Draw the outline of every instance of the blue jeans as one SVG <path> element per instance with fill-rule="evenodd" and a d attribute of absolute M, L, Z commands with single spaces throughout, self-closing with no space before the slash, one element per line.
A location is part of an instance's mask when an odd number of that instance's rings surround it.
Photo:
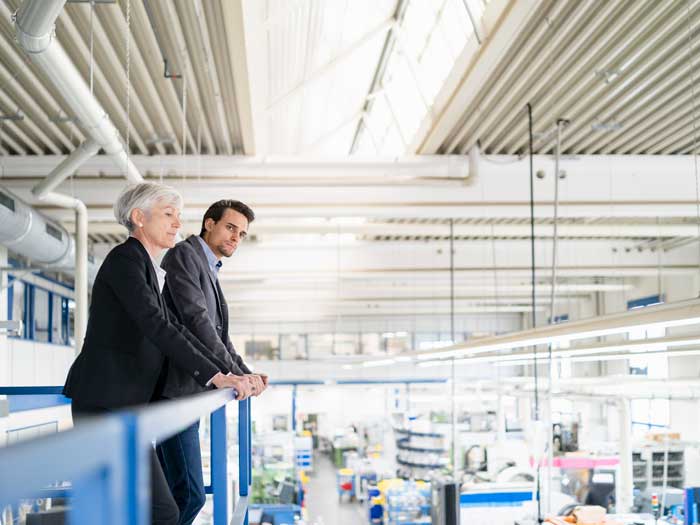
<path fill-rule="evenodd" d="M 204 505 L 206 497 L 203 480 L 199 433 L 199 421 L 179 433 L 158 445 L 156 451 L 166 479 L 180 513 L 179 525 L 191 525 L 197 515 Z"/>

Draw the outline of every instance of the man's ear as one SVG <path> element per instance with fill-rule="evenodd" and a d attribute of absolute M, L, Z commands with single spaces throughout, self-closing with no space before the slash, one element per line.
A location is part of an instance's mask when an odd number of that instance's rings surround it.
<path fill-rule="evenodd" d="M 212 231 L 213 228 L 215 224 L 215 221 L 211 218 L 207 218 L 205 221 L 204 226 L 206 231 L 208 232 Z"/>

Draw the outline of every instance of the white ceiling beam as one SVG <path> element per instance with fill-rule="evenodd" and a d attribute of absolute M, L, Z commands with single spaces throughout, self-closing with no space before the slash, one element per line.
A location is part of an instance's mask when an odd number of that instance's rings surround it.
<path fill-rule="evenodd" d="M 691 113 L 684 123 L 672 127 L 672 133 L 653 146 L 649 151 L 656 154 L 669 154 L 677 152 L 690 143 L 691 145 L 698 133 L 697 129 L 700 124 L 700 115 L 695 115 Z"/>
<path fill-rule="evenodd" d="M 48 149 L 57 155 L 62 154 L 61 150 L 51 138 L 38 126 L 36 121 L 41 122 L 57 136 L 60 141 L 62 136 L 65 140 L 64 146 L 72 150 L 73 146 L 67 139 L 54 123 L 50 121 L 48 117 L 36 102 L 31 99 L 24 88 L 20 85 L 15 76 L 11 74 L 0 61 L 0 85 L 4 88 L 0 92 L 0 100 L 5 107 L 10 108 L 16 108 L 26 115 L 25 120 L 21 122 L 28 127 L 31 132 L 37 136 Z"/>
<path fill-rule="evenodd" d="M 690 93 L 690 79 L 683 67 L 677 67 L 652 83 L 648 83 L 646 87 L 638 91 L 621 106 L 618 104 L 619 100 L 614 99 L 609 102 L 605 110 L 600 112 L 597 117 L 598 122 L 613 122 L 623 124 L 619 130 L 611 130 L 606 133 L 597 132 L 591 128 L 582 128 L 571 136 L 570 142 L 576 151 L 582 151 L 600 152 L 605 155 L 614 152 L 626 152 L 630 151 L 626 144 L 637 140 L 636 131 L 647 129 L 645 124 L 658 118 L 672 110 L 678 110 L 681 101 L 686 100 Z"/>
<path fill-rule="evenodd" d="M 130 107 L 131 134 L 135 131 L 146 136 L 156 137 L 158 133 L 142 101 L 142 97 L 136 87 L 142 87 L 142 82 L 134 82 L 134 78 L 144 79 L 145 70 L 141 68 L 142 64 L 138 47 L 132 46 L 130 52 L 131 56 L 130 77 Z M 119 56 L 101 21 L 100 10 L 97 10 L 93 19 L 95 47 L 95 55 L 103 53 L 108 62 L 114 69 L 114 73 L 121 72 L 122 62 L 126 62 L 125 55 Z M 76 23 L 80 23 L 83 28 L 87 28 L 87 34 L 89 35 L 90 4 L 82 6 L 75 6 L 72 17 Z M 166 154 L 162 144 L 158 142 L 153 146 L 160 155 Z M 120 11 L 119 6 L 109 6 L 107 10 L 115 13 Z M 120 38 L 126 33 L 127 28 L 125 23 L 121 30 Z M 125 45 L 121 42 L 120 49 Z M 122 83 L 114 82 L 115 86 Z M 153 106 L 149 102 L 149 109 Z M 95 57 L 95 66 L 98 61 Z M 123 90 L 126 92 L 126 85 Z"/>
<path fill-rule="evenodd" d="M 649 87 L 655 88 L 668 80 L 674 73 L 679 74 L 687 70 L 688 58 L 684 52 L 668 58 L 667 54 L 678 46 L 683 46 L 687 40 L 686 28 L 688 24 L 692 24 L 700 12 L 700 7 L 692 14 L 690 21 L 685 7 L 680 16 L 676 15 L 668 22 L 662 32 L 657 28 L 651 28 L 650 33 L 641 37 L 633 52 L 617 57 L 612 67 L 622 68 L 624 72 L 605 87 L 601 81 L 599 87 L 586 93 L 584 97 L 575 100 L 573 105 L 566 110 L 575 116 L 568 134 L 562 140 L 561 151 L 567 151 L 574 140 L 578 140 L 580 132 L 591 133 L 590 123 L 599 115 L 603 114 L 607 106 L 635 95 Z M 544 147 L 543 152 L 554 145 L 556 139 L 551 139 Z"/>
<path fill-rule="evenodd" d="M 460 77 L 459 83 L 447 102 L 441 107 L 434 108 L 436 117 L 430 119 L 430 125 L 425 135 L 416 137 L 411 150 L 424 154 L 436 153 L 453 132 L 463 116 L 465 108 L 471 107 L 481 88 L 497 69 L 499 64 L 508 54 L 515 39 L 543 10 L 548 3 L 535 0 L 524 0 L 516 2 L 492 2 L 487 5 L 484 17 L 490 17 L 496 20 L 492 29 L 488 30 L 482 45 L 475 49 L 475 41 L 465 46 L 462 59 L 457 61 L 458 64 L 464 64 L 465 70 L 452 72 Z"/>
<path fill-rule="evenodd" d="M 573 34 L 572 27 L 581 27 L 581 19 L 594 7 L 585 2 L 555 2 L 546 16 L 536 27 L 516 56 L 507 66 L 505 71 L 498 77 L 493 88 L 486 90 L 483 97 L 469 114 L 459 133 L 455 134 L 444 149 L 448 153 L 456 150 L 467 151 L 473 147 L 484 132 L 503 118 L 502 113 L 511 111 L 516 107 L 521 106 L 524 99 L 519 93 L 535 79 L 543 81 L 545 76 L 537 74 L 543 67 L 551 71 L 559 67 L 560 62 L 566 53 L 562 51 L 563 42 Z M 595 10 L 601 16 L 612 9 L 615 3 L 608 3 Z M 579 36 L 586 31 L 580 31 Z"/>
<path fill-rule="evenodd" d="M 551 89 L 555 78 L 557 83 L 568 83 L 578 71 L 570 66 L 585 53 L 597 53 L 604 43 L 599 38 L 603 32 L 600 21 L 616 20 L 626 8 L 630 8 L 627 4 L 620 2 L 610 2 L 598 6 L 589 22 L 582 27 L 577 27 L 577 30 L 564 49 L 553 48 L 546 70 L 548 74 L 538 74 L 534 71 L 535 77 L 525 84 L 525 78 L 516 80 L 522 87 L 514 92 L 508 90 L 506 96 L 513 100 L 512 105 L 515 110 L 522 109 L 527 101 L 538 99 L 541 94 Z M 498 108 L 496 118 L 491 118 L 493 121 L 479 137 L 483 149 L 493 149 L 495 141 L 512 125 L 513 115 L 509 110 L 505 111 Z M 632 10 L 642 8 L 642 1 L 631 6 Z"/>
<path fill-rule="evenodd" d="M 174 83 L 181 81 L 164 77 L 164 58 L 168 58 L 172 66 L 174 57 L 163 57 L 155 33 L 150 24 L 145 8 L 144 2 L 132 2 L 131 7 L 131 23 L 138 30 L 131 32 L 143 56 L 149 75 L 157 90 L 168 115 L 170 123 L 167 128 L 173 130 L 175 143 L 178 153 L 182 153 L 184 140 L 191 146 L 196 143 L 194 136 L 187 121 L 185 121 L 185 137 L 182 136 L 183 124 L 183 112 L 180 99 Z M 125 17 L 124 11 L 121 17 Z"/>
<path fill-rule="evenodd" d="M 249 75 L 246 50 L 244 17 L 243 12 L 242 0 L 230 0 L 219 4 L 222 12 L 220 23 L 223 23 L 228 52 L 225 58 L 229 61 L 231 72 L 229 80 L 233 85 L 237 114 L 229 117 L 238 119 L 243 151 L 247 156 L 256 154 L 255 133 L 254 129 L 255 123 L 252 114 L 251 89 L 251 79 Z"/>
<path fill-rule="evenodd" d="M 616 28 L 597 32 L 597 36 L 586 49 L 587 60 L 580 60 L 573 64 L 567 64 L 566 70 L 556 77 L 556 89 L 549 86 L 543 96 L 537 98 L 533 108 L 533 117 L 536 124 L 536 131 L 549 128 L 557 117 L 573 118 L 570 108 L 591 89 L 597 92 L 606 85 L 600 78 L 591 74 L 603 64 L 610 68 L 621 65 L 618 54 L 621 49 L 626 50 L 623 54 L 631 55 L 635 49 L 634 42 L 641 40 L 640 35 L 658 20 L 659 13 L 672 9 L 672 1 L 661 0 L 650 4 L 643 2 L 633 2 L 619 19 L 620 25 Z M 505 149 L 510 152 L 517 151 L 527 142 L 527 118 L 523 117 L 517 121 L 502 135 L 486 147 L 498 151 Z"/>
<path fill-rule="evenodd" d="M 11 22 L 13 14 L 5 3 L 0 2 L 0 25 L 2 25 L 4 34 L 0 34 L 0 52 L 7 61 L 3 66 L 11 77 L 24 82 L 27 86 L 23 86 L 11 80 L 8 85 L 13 87 L 24 105 L 27 113 L 31 115 L 31 108 L 36 106 L 38 111 L 47 108 L 46 114 L 48 115 L 46 125 L 55 132 L 66 148 L 71 151 L 75 146 L 66 136 L 61 134 L 59 126 L 48 120 L 51 117 L 57 117 L 62 110 L 61 106 L 36 74 L 35 66 L 24 57 L 16 46 L 5 39 L 5 35 L 14 35 L 15 31 Z M 78 141 L 82 142 L 85 138 L 80 129 L 72 122 L 66 122 L 65 126 Z"/>
<path fill-rule="evenodd" d="M 207 93 L 207 98 L 213 105 L 215 116 L 214 120 L 217 124 L 220 138 L 219 142 L 222 152 L 230 156 L 233 152 L 233 137 L 228 124 L 227 115 L 222 96 L 222 83 L 212 47 L 211 36 L 209 31 L 207 18 L 201 0 L 195 0 L 179 4 L 187 15 L 181 19 L 186 31 L 199 41 L 201 45 L 193 46 L 190 50 L 198 64 L 203 71 L 207 80 L 202 87 Z"/>
<path fill-rule="evenodd" d="M 334 235 L 338 234 L 373 237 L 422 237 L 443 238 L 449 235 L 450 229 L 448 224 L 408 224 L 375 222 L 362 224 L 339 224 L 328 222 L 320 222 L 313 224 L 306 224 L 287 220 L 283 222 L 262 219 L 255 222 L 250 231 L 265 239 L 286 234 L 305 235 Z M 558 228 L 558 236 L 564 238 L 587 238 L 591 239 L 620 238 L 652 239 L 674 237 L 698 237 L 698 227 L 694 224 L 666 225 L 644 224 L 602 224 L 597 222 L 592 224 L 582 225 L 560 224 Z M 530 234 L 530 224 L 509 225 L 505 224 L 454 224 L 454 236 L 478 238 L 505 237 L 527 238 Z M 123 233 L 123 227 L 115 223 L 92 224 L 90 233 L 115 234 Z M 536 238 L 552 238 L 554 234 L 553 226 L 538 224 L 535 228 Z M 198 231 L 201 226 L 200 220 L 183 223 L 183 230 L 191 232 Z"/>
<path fill-rule="evenodd" d="M 57 23 L 57 35 L 62 45 L 84 77 L 88 80 L 89 74 L 90 52 L 83 39 L 83 35 L 89 33 L 80 30 L 65 9 L 60 13 Z M 125 83 L 125 77 L 109 81 L 96 60 L 93 67 L 95 94 L 97 99 L 102 94 L 101 104 L 108 112 L 111 119 L 121 127 L 123 140 L 125 140 L 128 123 L 125 105 L 125 100 L 121 100 L 113 88 L 113 83 Z M 137 129 L 133 127 L 129 137 L 140 154 L 148 154 L 148 149 L 145 144 Z M 76 52 L 79 59 L 76 61 Z"/>
<path fill-rule="evenodd" d="M 181 154 L 181 145 L 174 127 L 171 122 L 162 100 L 162 96 L 157 89 L 149 72 L 144 57 L 134 33 L 143 30 L 132 15 L 131 22 L 132 28 L 130 34 L 131 44 L 132 66 L 134 70 L 131 74 L 133 85 L 140 85 L 142 91 L 145 95 L 144 99 L 147 107 L 158 116 L 157 126 L 153 124 L 152 136 L 146 140 L 156 140 L 155 147 L 162 154 L 163 149 L 161 144 L 157 142 L 158 138 L 165 138 L 160 130 L 164 130 L 166 137 L 172 140 L 172 147 L 176 154 Z M 125 34 L 127 30 L 125 15 L 120 8 L 98 9 L 97 13 L 104 14 L 107 27 L 117 28 L 117 34 Z M 150 33 L 150 26 L 146 25 Z"/>
<path fill-rule="evenodd" d="M 168 29 L 167 33 L 173 41 L 177 54 L 175 58 L 181 64 L 183 77 L 182 81 L 187 83 L 187 90 L 189 94 L 188 101 L 189 111 L 194 114 L 196 119 L 203 123 L 204 141 L 210 154 L 216 154 L 218 151 L 211 131 L 210 120 L 211 115 L 207 113 L 204 100 L 200 91 L 198 80 L 199 76 L 195 73 L 192 60 L 175 4 L 170 2 L 156 3 L 163 12 L 165 25 Z M 195 149 L 194 143 L 191 149 Z"/>
<path fill-rule="evenodd" d="M 0 127 L 0 144 L 9 146 L 13 149 L 16 155 L 23 157 L 27 155 L 27 150 L 17 142 L 13 137 L 8 134 L 8 129 L 14 131 L 16 130 L 16 126 L 10 121 L 6 122 L 3 121 Z"/>
<path fill-rule="evenodd" d="M 658 133 L 660 129 L 677 120 L 677 112 L 686 106 L 690 101 L 690 93 L 687 82 L 683 79 L 675 84 L 677 88 L 664 91 L 653 90 L 649 98 L 643 97 L 630 104 L 626 111 L 618 113 L 616 117 L 604 117 L 600 120 L 607 122 L 611 121 L 618 122 L 622 125 L 621 129 L 606 132 L 590 133 L 585 141 L 580 142 L 573 147 L 593 151 L 600 151 L 604 154 L 611 152 L 629 152 L 639 144 Z"/>

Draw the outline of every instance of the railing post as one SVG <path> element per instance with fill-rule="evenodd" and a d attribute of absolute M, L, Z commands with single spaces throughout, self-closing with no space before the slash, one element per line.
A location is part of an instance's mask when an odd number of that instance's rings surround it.
<path fill-rule="evenodd" d="M 125 413 L 120 417 L 124 427 L 125 451 L 125 468 L 126 472 L 125 479 L 126 486 L 125 493 L 128 500 L 124 502 L 128 523 L 143 525 L 150 523 L 150 514 L 151 510 L 150 503 L 150 460 L 149 456 L 151 443 L 141 443 L 138 427 L 137 415 L 130 413 Z"/>
<path fill-rule="evenodd" d="M 239 418 L 238 422 L 239 438 L 239 495 L 246 498 L 249 494 L 249 490 L 251 475 L 250 456 L 251 458 L 250 443 L 250 399 L 239 402 Z M 248 525 L 248 513 L 246 509 L 244 524 Z"/>
<path fill-rule="evenodd" d="M 211 481 L 213 500 L 213 518 L 214 525 L 227 525 L 228 521 L 228 505 L 227 446 L 226 423 L 226 404 L 212 413 L 210 419 L 211 425 Z"/>

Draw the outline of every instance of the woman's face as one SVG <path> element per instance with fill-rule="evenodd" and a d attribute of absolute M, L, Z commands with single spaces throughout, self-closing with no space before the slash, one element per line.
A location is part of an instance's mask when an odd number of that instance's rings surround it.
<path fill-rule="evenodd" d="M 157 201 L 148 212 L 143 214 L 143 233 L 150 243 L 155 247 L 162 249 L 170 248 L 174 246 L 176 242 L 176 235 L 181 227 L 180 216 L 180 209 L 171 203 Z"/>

